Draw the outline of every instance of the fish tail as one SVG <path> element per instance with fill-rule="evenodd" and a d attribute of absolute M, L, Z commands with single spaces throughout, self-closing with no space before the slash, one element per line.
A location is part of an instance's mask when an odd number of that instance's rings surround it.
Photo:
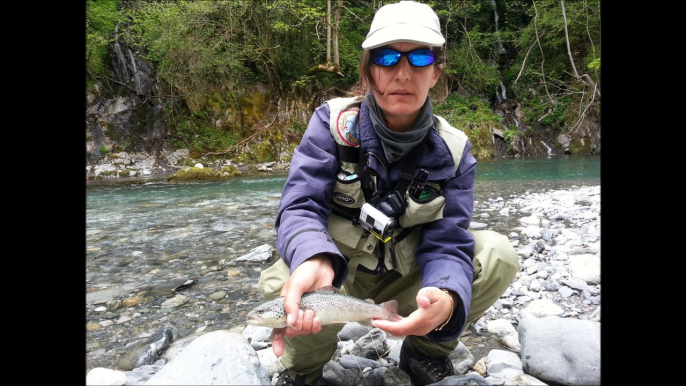
<path fill-rule="evenodd" d="M 398 301 L 396 300 L 391 300 L 380 304 L 385 307 L 389 314 L 386 320 L 393 321 L 398 321 L 402 319 L 402 318 L 398 313 Z"/>

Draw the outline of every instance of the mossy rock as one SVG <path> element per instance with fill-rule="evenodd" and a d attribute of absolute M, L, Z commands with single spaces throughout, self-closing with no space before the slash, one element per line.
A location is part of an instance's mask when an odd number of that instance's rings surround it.
<path fill-rule="evenodd" d="M 166 180 L 170 181 L 177 180 L 181 181 L 194 180 L 220 180 L 236 176 L 242 174 L 232 165 L 224 167 L 220 170 L 209 168 L 186 167 L 169 176 Z"/>
<path fill-rule="evenodd" d="M 226 165 L 219 170 L 223 173 L 229 174 L 230 177 L 242 175 L 242 172 L 237 169 L 235 165 Z"/>
<path fill-rule="evenodd" d="M 572 140 L 568 148 L 569 154 L 591 154 L 591 142 L 589 138 L 578 138 L 573 140 Z"/>

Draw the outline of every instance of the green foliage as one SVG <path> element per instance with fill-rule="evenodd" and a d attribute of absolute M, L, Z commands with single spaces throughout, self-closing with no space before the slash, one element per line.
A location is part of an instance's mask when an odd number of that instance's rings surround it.
<path fill-rule="evenodd" d="M 316 77 L 313 75 L 303 75 L 291 82 L 291 86 L 293 89 L 306 87 L 309 86 Z"/>
<path fill-rule="evenodd" d="M 177 130 L 171 142 L 174 146 L 189 148 L 196 152 L 222 150 L 237 142 L 259 122 L 269 104 L 281 99 L 286 109 L 302 106 L 309 108 L 325 96 L 347 90 L 357 83 L 361 48 L 376 9 L 388 1 L 346 0 L 340 14 L 338 43 L 340 68 L 345 77 L 322 72 L 309 76 L 305 73 L 313 66 L 333 61 L 333 53 L 327 58 L 327 2 L 319 0 L 222 0 L 212 1 L 86 0 L 86 61 L 88 85 L 92 84 L 91 74 L 107 74 L 107 49 L 113 40 L 115 28 L 130 48 L 153 63 L 160 93 L 166 99 L 170 125 Z M 574 73 L 587 74 L 600 87 L 600 0 L 565 1 L 566 31 L 560 0 L 510 0 L 493 2 L 489 0 L 427 0 L 438 14 L 446 41 L 445 71 L 447 100 L 434 104 L 437 111 L 457 127 L 467 131 L 476 149 L 489 146 L 491 128 L 502 128 L 501 117 L 493 113 L 490 106 L 502 82 L 506 85 L 509 97 L 519 101 L 528 123 L 546 124 L 564 130 L 565 123 L 574 122 L 590 101 L 589 88 Z M 256 83 L 265 99 L 264 104 L 253 103 L 252 110 L 241 104 Z M 271 157 L 282 149 L 265 145 L 259 157 Z M 305 123 L 292 122 L 293 133 L 304 133 Z M 494 24 L 494 3 L 499 17 L 498 29 Z M 567 36 L 569 42 L 574 68 L 567 52 Z M 598 97 L 593 108 L 600 110 Z M 219 120 L 224 127 L 214 127 Z M 478 156 L 489 157 L 485 151 Z M 514 134 L 506 130 L 506 137 Z"/>
<path fill-rule="evenodd" d="M 600 63 L 601 59 L 599 58 L 595 58 L 597 59 L 592 60 L 587 66 L 588 69 L 593 70 L 599 70 L 600 68 Z"/>
<path fill-rule="evenodd" d="M 474 96 L 462 97 L 456 94 L 451 94 L 442 102 L 434 104 L 434 109 L 437 114 L 441 115 L 458 128 L 474 122 L 480 122 L 489 123 L 495 125 L 502 125 L 502 117 L 494 113 L 490 107 L 488 101 L 479 98 Z"/>
<path fill-rule="evenodd" d="M 296 120 L 293 120 L 292 122 L 292 126 L 291 130 L 295 132 L 295 133 L 299 133 L 300 135 L 304 134 L 305 131 L 307 127 L 306 125 Z"/>
<path fill-rule="evenodd" d="M 595 63 L 588 69 L 593 69 L 596 63 L 599 67 L 600 49 L 600 0 L 572 1 L 564 1 L 567 24 L 566 31 L 560 1 L 546 0 L 535 2 L 529 11 L 533 21 L 522 28 L 517 44 L 520 54 L 513 68 L 523 69 L 520 80 L 527 84 L 540 85 L 535 88 L 544 92 L 544 86 L 548 86 L 553 93 L 564 92 L 564 88 L 579 82 L 574 76 L 574 69 L 584 72 L 588 63 Z M 567 49 L 567 37 L 569 41 L 569 49 L 574 59 L 574 67 L 572 67 Z M 590 77 L 597 78 L 596 73 L 590 73 Z"/>
<path fill-rule="evenodd" d="M 188 1 L 179 2 L 141 2 L 127 9 L 132 21 L 130 27 L 132 42 L 146 49 L 148 59 L 156 64 L 156 73 L 161 81 L 176 93 L 189 95 L 198 94 L 209 94 L 216 89 L 222 89 L 226 84 L 240 92 L 239 85 L 246 81 L 248 70 L 244 65 L 244 61 L 253 48 L 250 44 L 244 45 L 242 38 L 246 34 L 233 29 L 242 29 L 240 9 L 233 9 L 230 2 Z M 191 109 L 201 107 L 191 103 Z"/>
<path fill-rule="evenodd" d="M 86 74 L 87 86 L 91 86 L 95 80 L 93 74 L 107 74 L 107 66 L 106 61 L 108 44 L 113 40 L 112 38 L 116 24 L 120 17 L 117 7 L 120 1 L 116 0 L 88 0 L 86 3 L 85 37 L 86 43 L 85 56 L 87 73 Z"/>
<path fill-rule="evenodd" d="M 515 136 L 516 136 L 517 132 L 516 128 L 514 129 L 508 129 L 503 132 L 503 137 L 505 141 L 509 144 L 511 143 Z"/>
<path fill-rule="evenodd" d="M 500 75 L 497 66 L 493 63 L 488 63 L 480 60 L 471 46 L 461 43 L 455 49 L 448 52 L 448 58 L 450 66 L 446 67 L 445 74 L 450 77 L 456 80 L 458 87 L 458 92 L 463 95 L 480 95 L 485 96 L 490 94 L 500 85 Z"/>
<path fill-rule="evenodd" d="M 538 99 L 526 99 L 521 101 L 522 110 L 524 111 L 524 121 L 527 126 L 535 124 L 538 125 L 547 125 L 555 127 L 562 127 L 567 117 L 571 114 L 574 109 L 571 103 L 571 96 L 557 98 L 554 104 L 542 98 Z"/>
<path fill-rule="evenodd" d="M 237 142 L 237 138 L 235 134 L 218 129 L 209 127 L 205 124 L 206 120 L 206 114 L 195 112 L 190 119 L 183 120 L 176 125 L 176 134 L 175 138 L 172 142 L 175 147 L 180 148 L 188 148 L 191 153 L 200 153 L 213 152 L 225 150 Z"/>
<path fill-rule="evenodd" d="M 110 152 L 110 151 L 105 145 L 101 145 L 99 149 L 100 154 L 104 156 Z"/>
<path fill-rule="evenodd" d="M 472 96 L 464 98 L 452 93 L 444 102 L 434 104 L 435 113 L 442 116 L 455 127 L 465 132 L 470 139 L 472 146 L 472 154 L 478 159 L 484 159 L 493 158 L 495 154 L 491 144 L 492 136 L 492 128 L 502 128 L 502 117 L 494 113 L 490 107 L 488 102 L 482 99 Z"/>

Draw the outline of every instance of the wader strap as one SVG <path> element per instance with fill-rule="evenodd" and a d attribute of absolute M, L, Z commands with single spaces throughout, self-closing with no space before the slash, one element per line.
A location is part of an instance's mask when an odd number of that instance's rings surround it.
<path fill-rule="evenodd" d="M 332 202 L 331 208 L 333 213 L 342 218 L 348 219 L 355 225 L 357 225 L 359 221 L 360 208 L 350 208 L 339 206 Z"/>
<path fill-rule="evenodd" d="M 423 139 L 410 153 L 407 158 L 404 166 L 395 185 L 391 190 L 397 190 L 403 198 L 414 179 L 414 173 L 419 159 L 425 148 L 429 135 L 428 131 Z M 361 187 L 366 201 L 374 206 L 386 192 L 379 192 L 373 193 L 370 184 L 371 179 L 367 170 L 364 166 L 366 166 L 366 160 L 361 145 L 359 148 L 357 172 L 361 180 Z"/>
<path fill-rule="evenodd" d="M 413 226 L 408 228 L 404 228 L 402 232 L 396 237 L 393 237 L 389 246 L 389 251 L 391 255 L 391 259 L 392 263 L 394 269 L 397 268 L 397 260 L 395 252 L 395 245 L 402 241 L 403 239 L 409 235 L 414 228 L 416 226 Z"/>
<path fill-rule="evenodd" d="M 371 184 L 371 178 L 368 170 L 365 165 L 367 164 L 362 146 L 359 146 L 358 153 L 358 163 L 356 168 L 358 176 L 360 176 L 361 186 L 365 199 L 365 201 L 371 203 L 369 204 L 375 205 L 379 198 L 378 195 L 374 196 L 372 191 Z"/>
<path fill-rule="evenodd" d="M 429 135 L 428 131 L 423 140 L 411 151 L 401 172 L 394 188 L 392 189 L 399 192 L 403 198 L 414 178 L 414 174 L 418 161 L 426 146 L 426 142 Z"/>
<path fill-rule="evenodd" d="M 359 158 L 358 152 L 359 154 L 358 148 L 350 146 L 337 143 L 338 154 L 339 158 L 339 162 L 346 162 L 355 163 L 359 161 L 358 156 Z M 357 146 L 360 147 L 362 146 Z"/>

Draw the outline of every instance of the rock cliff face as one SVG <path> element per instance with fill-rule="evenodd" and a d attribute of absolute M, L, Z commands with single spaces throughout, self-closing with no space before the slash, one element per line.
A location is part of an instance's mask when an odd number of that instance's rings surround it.
<path fill-rule="evenodd" d="M 503 117 L 503 126 L 504 130 L 515 129 L 516 133 L 511 139 L 508 146 L 505 138 L 506 133 L 498 129 L 492 129 L 497 156 L 528 156 L 554 154 L 558 155 L 565 154 L 600 154 L 601 150 L 600 143 L 600 118 L 595 115 L 589 115 L 581 121 L 578 128 L 573 132 L 561 134 L 556 130 L 552 130 L 541 125 L 536 125 L 527 128 L 522 125 L 524 115 L 519 103 L 513 99 L 505 99 L 494 107 L 495 113 Z"/>
<path fill-rule="evenodd" d="M 164 110 L 159 98 L 154 97 L 157 91 L 152 66 L 133 52 L 131 48 L 126 47 L 116 40 L 110 53 L 113 77 L 107 83 L 100 82 L 87 92 L 86 159 L 100 157 L 100 148 L 104 146 L 111 150 L 116 144 L 120 150 L 146 152 L 152 154 L 161 150 L 163 136 L 168 132 Z"/>

